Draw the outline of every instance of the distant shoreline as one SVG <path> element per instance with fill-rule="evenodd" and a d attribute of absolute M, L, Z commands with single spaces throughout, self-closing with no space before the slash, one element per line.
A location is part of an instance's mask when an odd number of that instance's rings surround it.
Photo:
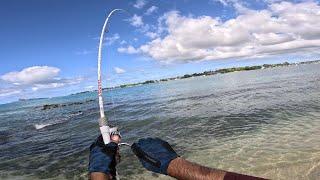
<path fill-rule="evenodd" d="M 243 71 L 247 71 L 263 69 L 278 67 L 290 66 L 294 65 L 309 64 L 320 63 L 320 60 L 314 60 L 312 61 L 305 61 L 297 63 L 289 63 L 287 62 L 275 64 L 266 64 L 254 66 L 233 67 L 229 68 L 224 68 L 216 70 L 211 70 L 198 73 L 188 74 L 186 74 L 182 76 L 178 76 L 169 78 L 165 78 L 157 80 L 147 80 L 143 82 L 133 83 L 120 85 L 115 87 L 103 88 L 103 90 L 108 90 L 122 88 L 138 86 L 147 84 L 151 84 L 169 81 L 182 79 L 186 79 L 194 77 L 205 76 L 210 76 L 218 74 L 223 74 L 227 73 Z M 18 101 L 36 100 L 41 99 L 49 99 L 47 98 L 31 98 L 29 99 L 19 99 Z M 91 92 L 95 92 L 98 90 L 93 90 L 95 91 L 85 91 L 77 93 L 71 94 L 69 95 L 76 95 Z"/>
<path fill-rule="evenodd" d="M 320 60 L 315 60 L 311 61 L 307 61 L 296 63 L 291 63 L 287 62 L 275 64 L 266 64 L 254 66 L 247 66 L 239 67 L 225 68 L 212 71 L 213 70 L 208 71 L 205 71 L 200 73 L 186 74 L 182 76 L 178 76 L 169 78 L 165 78 L 158 80 L 147 80 L 143 82 L 127 84 L 120 85 L 118 86 L 107 88 L 103 88 L 103 90 L 107 90 L 121 88 L 137 86 L 146 84 L 150 84 L 168 81 L 176 80 L 180 79 L 184 79 L 201 76 L 209 76 L 219 74 L 231 73 L 232 72 L 247 71 L 254 70 L 271 68 L 288 66 L 304 64 L 309 64 L 320 63 Z M 86 93 L 84 92 L 79 92 L 82 93 Z"/>

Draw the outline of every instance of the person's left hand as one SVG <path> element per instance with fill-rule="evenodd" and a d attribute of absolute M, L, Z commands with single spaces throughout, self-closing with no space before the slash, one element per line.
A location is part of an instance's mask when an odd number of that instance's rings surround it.
<path fill-rule="evenodd" d="M 100 135 L 96 140 L 90 147 L 89 166 L 89 171 L 90 173 L 95 172 L 101 172 L 114 177 L 116 176 L 116 166 L 120 159 L 118 144 L 120 141 L 120 137 L 117 135 L 113 135 L 111 138 L 112 142 L 106 145 L 104 144 L 102 136 Z"/>

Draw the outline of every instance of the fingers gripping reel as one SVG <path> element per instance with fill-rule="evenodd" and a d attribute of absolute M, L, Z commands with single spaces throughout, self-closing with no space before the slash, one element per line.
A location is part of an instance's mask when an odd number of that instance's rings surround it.
<path fill-rule="evenodd" d="M 103 139 L 104 143 L 107 144 L 111 142 L 111 141 L 110 137 L 114 135 L 118 135 L 121 139 L 121 135 L 120 132 L 119 132 L 117 127 L 113 127 L 111 128 L 108 126 L 101 126 L 100 129 Z"/>
<path fill-rule="evenodd" d="M 110 136 L 117 135 L 121 138 L 122 137 L 120 133 L 120 132 L 117 127 L 112 127 L 114 128 L 110 128 Z"/>
<path fill-rule="evenodd" d="M 120 137 L 120 138 L 122 137 L 120 132 L 117 127 L 113 127 L 111 128 L 108 126 L 101 126 L 100 129 L 103 139 L 104 143 L 107 144 L 111 142 L 111 136 L 116 135 Z M 120 143 L 117 145 L 121 146 L 123 145 L 128 146 L 132 146 L 128 143 Z"/>

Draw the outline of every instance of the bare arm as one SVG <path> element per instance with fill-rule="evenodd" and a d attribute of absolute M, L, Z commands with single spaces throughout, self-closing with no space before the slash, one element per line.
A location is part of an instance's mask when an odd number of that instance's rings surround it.
<path fill-rule="evenodd" d="M 263 178 L 254 177 L 225 171 L 214 169 L 206 167 L 190 162 L 179 157 L 171 161 L 168 167 L 168 175 L 177 179 L 190 180 L 196 179 L 203 180 L 263 180 Z"/>
<path fill-rule="evenodd" d="M 110 180 L 113 178 L 110 178 L 110 176 L 104 173 L 100 172 L 92 172 L 91 174 L 90 172 L 89 179 L 92 180 Z"/>
<path fill-rule="evenodd" d="M 177 179 L 190 180 L 265 180 L 261 178 L 239 174 L 216 169 L 214 169 L 199 165 L 195 163 L 190 162 L 178 156 L 169 143 L 158 138 L 147 138 L 145 139 L 141 139 L 136 143 L 134 143 L 131 147 L 132 150 L 139 159 L 143 166 L 148 170 L 153 172 L 171 176 Z"/>
<path fill-rule="evenodd" d="M 171 161 L 168 167 L 168 175 L 175 178 L 188 180 L 189 179 L 199 179 L 206 180 L 206 179 L 210 180 L 214 179 L 219 180 L 223 180 L 224 176 L 225 176 L 225 172 L 223 171 L 212 169 L 192 163 L 183 159 L 179 157 Z"/>

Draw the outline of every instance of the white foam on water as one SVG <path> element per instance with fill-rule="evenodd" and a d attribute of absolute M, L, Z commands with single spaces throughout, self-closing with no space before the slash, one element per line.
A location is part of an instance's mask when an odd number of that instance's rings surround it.
<path fill-rule="evenodd" d="M 71 115 L 67 115 L 68 118 L 70 118 L 78 116 L 83 114 L 83 112 L 79 111 L 80 112 L 76 112 L 69 114 Z"/>
<path fill-rule="evenodd" d="M 54 125 L 49 123 L 47 124 L 35 124 L 34 127 L 38 130 L 44 128 L 51 125 Z"/>
<path fill-rule="evenodd" d="M 60 120 L 56 120 L 56 121 L 50 123 L 46 123 L 34 124 L 34 126 L 37 130 L 42 129 L 49 126 L 60 124 L 65 122 L 69 120 L 70 120 L 71 117 L 75 117 L 76 116 L 84 114 L 81 112 L 77 112 L 70 115 L 66 115 L 68 116 L 65 118 L 61 118 Z"/>

